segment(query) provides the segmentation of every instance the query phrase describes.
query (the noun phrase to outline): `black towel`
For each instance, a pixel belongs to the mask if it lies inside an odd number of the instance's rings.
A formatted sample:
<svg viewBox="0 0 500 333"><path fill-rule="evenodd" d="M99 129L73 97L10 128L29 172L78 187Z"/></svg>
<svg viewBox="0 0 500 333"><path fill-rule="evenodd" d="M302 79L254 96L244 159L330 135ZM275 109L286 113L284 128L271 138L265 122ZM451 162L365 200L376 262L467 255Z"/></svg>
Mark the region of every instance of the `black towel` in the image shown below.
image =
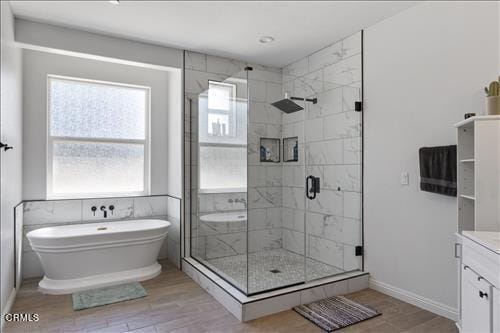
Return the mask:
<svg viewBox="0 0 500 333"><path fill-rule="evenodd" d="M430 147L424 147L419 149L420 173L420 186L421 190L451 196L457 196L457 184L456 180L457 176L457 158L456 145L450 145L452 146Z"/></svg>

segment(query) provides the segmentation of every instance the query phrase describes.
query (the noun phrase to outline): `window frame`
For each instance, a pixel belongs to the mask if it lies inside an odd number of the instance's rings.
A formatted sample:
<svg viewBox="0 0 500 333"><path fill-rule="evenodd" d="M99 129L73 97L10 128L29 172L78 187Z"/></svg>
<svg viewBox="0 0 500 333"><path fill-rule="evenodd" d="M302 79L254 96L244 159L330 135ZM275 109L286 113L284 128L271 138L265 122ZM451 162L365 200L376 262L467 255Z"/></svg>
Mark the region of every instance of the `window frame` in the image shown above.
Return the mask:
<svg viewBox="0 0 500 333"><path fill-rule="evenodd" d="M151 125L151 87L140 85L128 84L116 82L90 79L77 77L48 74L46 81L46 113L47 117L46 132L46 196L47 199L78 199L100 197L119 197L149 195L151 186L151 135L150 131ZM51 136L51 111L50 107L51 97L51 80L56 80L112 86L140 89L145 90L147 95L145 101L146 105L145 110L145 139L96 138L55 136ZM71 193L54 193L53 188L53 144L56 142L94 143L141 144L144 148L144 163L143 182L144 186L143 191L111 192L87 192L81 193L77 192Z"/></svg>

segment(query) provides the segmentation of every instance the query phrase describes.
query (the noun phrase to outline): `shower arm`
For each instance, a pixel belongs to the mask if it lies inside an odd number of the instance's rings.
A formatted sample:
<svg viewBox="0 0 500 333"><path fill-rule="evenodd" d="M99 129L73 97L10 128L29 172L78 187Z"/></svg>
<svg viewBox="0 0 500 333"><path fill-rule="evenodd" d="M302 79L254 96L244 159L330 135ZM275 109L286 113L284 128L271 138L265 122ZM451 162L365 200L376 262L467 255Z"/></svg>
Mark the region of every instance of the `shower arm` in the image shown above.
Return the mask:
<svg viewBox="0 0 500 333"><path fill-rule="evenodd" d="M314 104L317 104L317 98L307 99L308 98L293 97L289 97L289 99L293 100L297 100L311 102Z"/></svg>

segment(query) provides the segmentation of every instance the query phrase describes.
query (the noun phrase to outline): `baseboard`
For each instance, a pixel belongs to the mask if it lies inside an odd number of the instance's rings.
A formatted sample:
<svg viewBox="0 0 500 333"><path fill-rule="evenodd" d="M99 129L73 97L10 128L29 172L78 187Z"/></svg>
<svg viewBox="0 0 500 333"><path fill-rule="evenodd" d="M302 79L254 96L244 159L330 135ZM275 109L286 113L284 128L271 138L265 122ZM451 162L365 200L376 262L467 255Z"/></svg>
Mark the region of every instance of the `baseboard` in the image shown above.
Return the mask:
<svg viewBox="0 0 500 333"><path fill-rule="evenodd" d="M369 286L370 288L398 299L416 306L439 315L447 318L454 321L458 320L458 310L449 306L432 300L402 289L393 286L379 281L377 281L371 278L369 281Z"/></svg>
<svg viewBox="0 0 500 333"><path fill-rule="evenodd" d="M3 330L5 322L5 315L10 312L15 300L17 292L17 289L13 288L6 303L4 309L3 308L1 312L1 316L0 331L4 332L3 331Z"/></svg>

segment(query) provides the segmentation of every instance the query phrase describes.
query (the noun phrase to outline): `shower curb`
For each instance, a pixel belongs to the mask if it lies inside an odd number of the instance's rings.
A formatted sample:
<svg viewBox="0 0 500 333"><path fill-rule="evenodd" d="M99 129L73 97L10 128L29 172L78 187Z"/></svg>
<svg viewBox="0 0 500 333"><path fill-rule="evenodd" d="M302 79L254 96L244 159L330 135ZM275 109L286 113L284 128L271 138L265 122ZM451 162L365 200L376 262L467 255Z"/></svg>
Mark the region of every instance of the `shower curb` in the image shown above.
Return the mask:
<svg viewBox="0 0 500 333"><path fill-rule="evenodd" d="M247 296L242 293L231 285L192 258L184 258L182 268L185 273L213 297L240 321L245 322L268 315L290 309L297 305L306 304L311 302L329 297L350 293L368 288L369 282L369 273L360 271L344 273L333 277L317 280L307 283L255 295L251 296Z"/></svg>

